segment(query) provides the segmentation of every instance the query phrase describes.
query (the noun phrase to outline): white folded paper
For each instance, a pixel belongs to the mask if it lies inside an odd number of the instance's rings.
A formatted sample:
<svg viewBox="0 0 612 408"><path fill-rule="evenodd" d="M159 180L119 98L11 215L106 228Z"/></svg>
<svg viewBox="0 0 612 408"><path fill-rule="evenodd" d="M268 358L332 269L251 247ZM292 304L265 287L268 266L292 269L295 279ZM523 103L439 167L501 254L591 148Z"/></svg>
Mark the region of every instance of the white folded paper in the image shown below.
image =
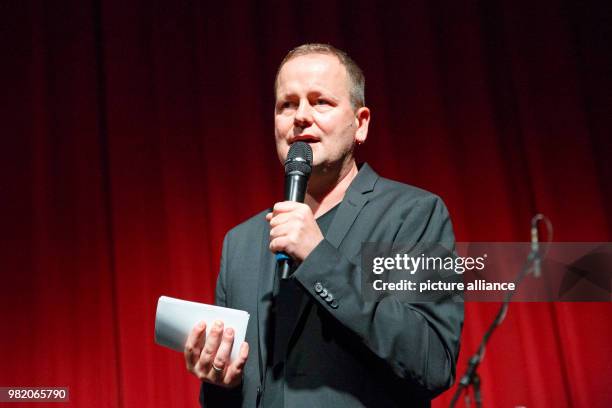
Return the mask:
<svg viewBox="0 0 612 408"><path fill-rule="evenodd" d="M196 324L202 321L206 322L206 330L207 336L214 321L219 320L223 322L225 328L234 328L234 346L232 347L230 360L237 358L240 347L244 341L248 322L250 315L245 311L183 300L169 297L161 296L158 300L155 323L155 343L183 353L188 335Z"/></svg>

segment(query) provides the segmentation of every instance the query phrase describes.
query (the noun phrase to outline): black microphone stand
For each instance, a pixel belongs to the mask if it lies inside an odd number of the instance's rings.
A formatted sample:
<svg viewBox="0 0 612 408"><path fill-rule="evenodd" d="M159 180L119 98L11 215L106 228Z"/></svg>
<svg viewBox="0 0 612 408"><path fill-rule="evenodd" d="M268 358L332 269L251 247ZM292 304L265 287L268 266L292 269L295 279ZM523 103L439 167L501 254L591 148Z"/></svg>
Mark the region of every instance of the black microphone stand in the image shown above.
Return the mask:
<svg viewBox="0 0 612 408"><path fill-rule="evenodd" d="M479 376L477 370L484 357L486 346L495 329L502 323L506 315L510 301L522 280L526 277L536 264L538 265L541 260L539 248L533 246L529 254L514 283L516 288L506 294L498 312L495 318L484 335L476 353L469 359L468 367L461 378L457 389L454 394L450 404L451 408L455 406L462 392L466 389L466 399L468 407L469 405L469 400L467 392L470 386L474 389L474 399L476 408L482 408L482 398L480 390L481 381ZM538 220L545 220L548 228L549 242L552 238L552 227L549 220L540 214L537 214L532 221L532 225L537 226Z"/></svg>

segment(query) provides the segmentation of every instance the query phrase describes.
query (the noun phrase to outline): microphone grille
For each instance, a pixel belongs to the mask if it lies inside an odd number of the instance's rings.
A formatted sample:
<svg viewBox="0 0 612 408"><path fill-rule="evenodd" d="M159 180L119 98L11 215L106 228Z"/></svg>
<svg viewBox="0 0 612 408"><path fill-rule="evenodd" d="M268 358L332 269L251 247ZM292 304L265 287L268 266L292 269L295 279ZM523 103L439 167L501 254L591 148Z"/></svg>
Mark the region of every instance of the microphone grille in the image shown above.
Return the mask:
<svg viewBox="0 0 612 408"><path fill-rule="evenodd" d="M311 168L313 156L312 149L308 143L300 141L291 144L285 163L285 174L296 170L308 175L311 173Z"/></svg>

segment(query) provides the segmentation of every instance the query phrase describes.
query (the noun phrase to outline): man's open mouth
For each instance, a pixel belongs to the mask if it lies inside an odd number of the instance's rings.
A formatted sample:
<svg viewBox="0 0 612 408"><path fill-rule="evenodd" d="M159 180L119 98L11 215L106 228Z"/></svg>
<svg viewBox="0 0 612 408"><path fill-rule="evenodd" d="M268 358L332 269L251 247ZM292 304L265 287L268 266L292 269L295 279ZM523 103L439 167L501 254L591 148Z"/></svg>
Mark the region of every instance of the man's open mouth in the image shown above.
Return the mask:
<svg viewBox="0 0 612 408"><path fill-rule="evenodd" d="M312 143L316 143L320 141L318 138L310 136L300 136L295 138L294 138L291 143L294 143L299 141L311 144Z"/></svg>

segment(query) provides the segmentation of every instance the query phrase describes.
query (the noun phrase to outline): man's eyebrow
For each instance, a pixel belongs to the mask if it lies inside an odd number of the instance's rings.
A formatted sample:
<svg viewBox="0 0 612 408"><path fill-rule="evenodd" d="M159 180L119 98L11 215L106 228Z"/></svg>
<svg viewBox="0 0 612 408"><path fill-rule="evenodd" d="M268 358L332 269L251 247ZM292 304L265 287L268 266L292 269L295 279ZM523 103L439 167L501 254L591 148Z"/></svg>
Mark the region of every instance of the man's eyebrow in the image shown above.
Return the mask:
<svg viewBox="0 0 612 408"><path fill-rule="evenodd" d="M315 96L323 96L334 101L339 101L340 99L336 94L330 91L326 90L314 90L308 93L308 97Z"/></svg>
<svg viewBox="0 0 612 408"><path fill-rule="evenodd" d="M324 89L314 89L306 93L306 97L310 98L312 97L323 96L331 99L335 101L339 101L340 99L336 94L328 90ZM284 93L279 94L277 98L276 97L277 101L298 97L297 93L289 91Z"/></svg>
<svg viewBox="0 0 612 408"><path fill-rule="evenodd" d="M284 92L279 94L278 99L286 98L289 97L294 96L297 94L294 92Z"/></svg>

